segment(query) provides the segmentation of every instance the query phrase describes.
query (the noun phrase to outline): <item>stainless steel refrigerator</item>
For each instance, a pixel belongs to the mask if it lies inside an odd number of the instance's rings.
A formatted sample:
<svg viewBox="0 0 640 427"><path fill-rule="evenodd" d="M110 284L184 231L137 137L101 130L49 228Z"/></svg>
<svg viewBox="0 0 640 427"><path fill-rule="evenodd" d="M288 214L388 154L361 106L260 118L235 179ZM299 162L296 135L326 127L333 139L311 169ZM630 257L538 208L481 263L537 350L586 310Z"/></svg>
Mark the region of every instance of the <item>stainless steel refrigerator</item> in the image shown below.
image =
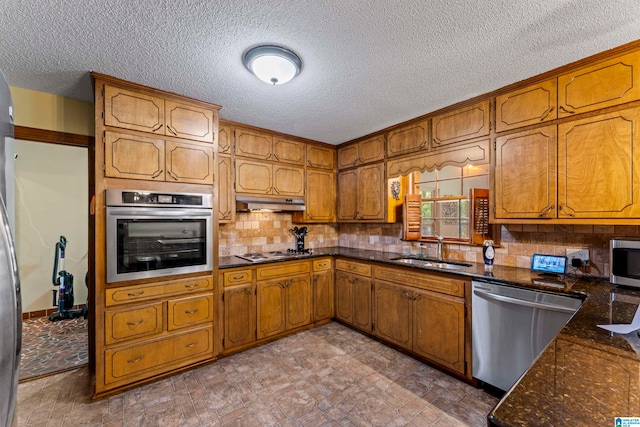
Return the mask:
<svg viewBox="0 0 640 427"><path fill-rule="evenodd" d="M21 353L22 309L21 305L20 284L14 246L5 203L7 199L7 185L13 187L13 180L6 179L7 163L12 170L13 157L7 158L7 147L13 147L14 128L13 121L13 108L10 89L0 69L0 426L9 426L13 425L16 402L20 359ZM9 189L10 196L14 193Z"/></svg>

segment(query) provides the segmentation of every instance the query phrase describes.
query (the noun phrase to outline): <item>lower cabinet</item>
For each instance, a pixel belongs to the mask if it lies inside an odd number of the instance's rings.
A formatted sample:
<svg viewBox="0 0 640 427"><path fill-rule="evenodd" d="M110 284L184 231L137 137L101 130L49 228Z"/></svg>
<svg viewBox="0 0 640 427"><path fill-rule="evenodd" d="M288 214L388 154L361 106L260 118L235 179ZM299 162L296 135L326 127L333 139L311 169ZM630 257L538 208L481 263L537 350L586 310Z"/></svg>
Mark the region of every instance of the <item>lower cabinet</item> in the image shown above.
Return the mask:
<svg viewBox="0 0 640 427"><path fill-rule="evenodd" d="M313 291L313 322L318 322L324 320L328 320L333 317L334 309L334 275L331 257L326 259L314 260L313 265L312 285Z"/></svg>
<svg viewBox="0 0 640 427"><path fill-rule="evenodd" d="M357 328L369 333L372 331L371 312L371 296L372 282L370 277L371 267L366 264L340 260L336 260L336 281L335 285L336 301L335 305L337 318ZM358 271L360 274L353 273Z"/></svg>
<svg viewBox="0 0 640 427"><path fill-rule="evenodd" d="M257 338L261 339L284 332L288 330L303 326L311 323L311 314L312 298L310 277L306 275L292 278L280 279L258 283L257 292L257 317L258 321Z"/></svg>
<svg viewBox="0 0 640 427"><path fill-rule="evenodd" d="M225 350L243 345L249 344L256 340L256 302L255 285L250 282L249 284L225 288L223 295L224 303L224 330L223 347Z"/></svg>
<svg viewBox="0 0 640 427"><path fill-rule="evenodd" d="M465 352L465 317L464 282L457 280L381 267L375 267L374 273L373 322L374 326L373 333L380 338L409 350L457 373L466 375ZM413 286L404 285L408 283Z"/></svg>

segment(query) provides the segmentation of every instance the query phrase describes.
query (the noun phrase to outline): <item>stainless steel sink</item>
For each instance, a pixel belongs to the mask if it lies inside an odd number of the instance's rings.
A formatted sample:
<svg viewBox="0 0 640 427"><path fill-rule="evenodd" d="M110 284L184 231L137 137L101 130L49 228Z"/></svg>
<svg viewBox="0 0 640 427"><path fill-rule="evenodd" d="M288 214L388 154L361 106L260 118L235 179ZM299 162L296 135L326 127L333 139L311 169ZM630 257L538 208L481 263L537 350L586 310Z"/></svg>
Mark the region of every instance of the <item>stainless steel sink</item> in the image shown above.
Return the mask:
<svg viewBox="0 0 640 427"><path fill-rule="evenodd" d="M407 257L402 257L400 258L395 258L390 260L393 261L405 264L409 264L418 266L423 267L427 267L444 269L451 270L462 270L466 268L471 266L471 264L460 263L456 262L436 261L428 259L415 258Z"/></svg>

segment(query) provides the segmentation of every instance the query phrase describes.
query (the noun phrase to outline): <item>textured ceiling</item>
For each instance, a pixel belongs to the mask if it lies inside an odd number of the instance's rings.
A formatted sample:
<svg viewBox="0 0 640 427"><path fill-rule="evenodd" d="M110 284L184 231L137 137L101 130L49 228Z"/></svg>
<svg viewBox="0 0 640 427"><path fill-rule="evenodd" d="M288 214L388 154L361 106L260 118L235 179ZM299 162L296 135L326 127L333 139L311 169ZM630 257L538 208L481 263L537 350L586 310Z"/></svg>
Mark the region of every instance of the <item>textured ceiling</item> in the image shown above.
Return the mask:
<svg viewBox="0 0 640 427"><path fill-rule="evenodd" d="M0 66L10 85L92 101L90 70L222 105L220 117L329 143L338 144L631 41L640 39L640 0L431 0L247 0L219 1L207 0L4 0L0 9ZM263 43L281 44L297 52L303 61L303 72L289 84L269 87L245 70L240 59L246 48Z"/></svg>

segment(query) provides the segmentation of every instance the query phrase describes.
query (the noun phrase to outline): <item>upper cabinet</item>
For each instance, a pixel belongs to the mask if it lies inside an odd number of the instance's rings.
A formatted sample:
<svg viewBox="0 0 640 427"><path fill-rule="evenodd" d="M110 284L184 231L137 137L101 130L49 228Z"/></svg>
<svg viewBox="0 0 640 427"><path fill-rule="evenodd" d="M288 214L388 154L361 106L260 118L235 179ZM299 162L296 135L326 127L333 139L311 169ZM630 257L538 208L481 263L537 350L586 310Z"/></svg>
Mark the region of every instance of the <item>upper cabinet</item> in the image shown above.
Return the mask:
<svg viewBox="0 0 640 427"><path fill-rule="evenodd" d="M429 133L429 121L426 120L404 126L390 131L386 133L387 145L387 157L391 157L398 156L428 149Z"/></svg>
<svg viewBox="0 0 640 427"><path fill-rule="evenodd" d="M432 119L432 149L439 149L458 142L470 139L489 135L490 129L490 101L487 100L437 116Z"/></svg>
<svg viewBox="0 0 640 427"><path fill-rule="evenodd" d="M109 126L138 131L209 143L214 142L215 122L217 118L217 110L163 98L144 91L132 90L106 84L104 88L105 105L104 114L105 125Z"/></svg>
<svg viewBox="0 0 640 427"><path fill-rule="evenodd" d="M306 144L300 142L277 137L274 137L273 146L273 160L278 162L299 165L303 166L305 162Z"/></svg>
<svg viewBox="0 0 640 427"><path fill-rule="evenodd" d="M640 51L605 61L589 67L579 69L558 77L558 117L566 117L581 113L592 111L633 101L640 99Z"/></svg>
<svg viewBox="0 0 640 427"><path fill-rule="evenodd" d="M384 160L385 154L385 146L384 135L380 134L347 146L338 148L338 169L344 169L372 162Z"/></svg>
<svg viewBox="0 0 640 427"><path fill-rule="evenodd" d="M530 125L543 123L557 118L557 88L556 79L553 79L539 83L496 97L496 131L501 132Z"/></svg>
<svg viewBox="0 0 640 427"><path fill-rule="evenodd" d="M218 138L218 154L230 155L233 151L234 143L234 139L233 128L229 125L221 123L219 127Z"/></svg>
<svg viewBox="0 0 640 427"><path fill-rule="evenodd" d="M308 144L307 147L307 167L332 170L335 168L336 160L336 148L323 147L318 145Z"/></svg>
<svg viewBox="0 0 640 427"><path fill-rule="evenodd" d="M235 152L236 156L298 165L303 166L305 161L306 148L304 143L287 139L272 135L271 133L236 127L235 132Z"/></svg>

